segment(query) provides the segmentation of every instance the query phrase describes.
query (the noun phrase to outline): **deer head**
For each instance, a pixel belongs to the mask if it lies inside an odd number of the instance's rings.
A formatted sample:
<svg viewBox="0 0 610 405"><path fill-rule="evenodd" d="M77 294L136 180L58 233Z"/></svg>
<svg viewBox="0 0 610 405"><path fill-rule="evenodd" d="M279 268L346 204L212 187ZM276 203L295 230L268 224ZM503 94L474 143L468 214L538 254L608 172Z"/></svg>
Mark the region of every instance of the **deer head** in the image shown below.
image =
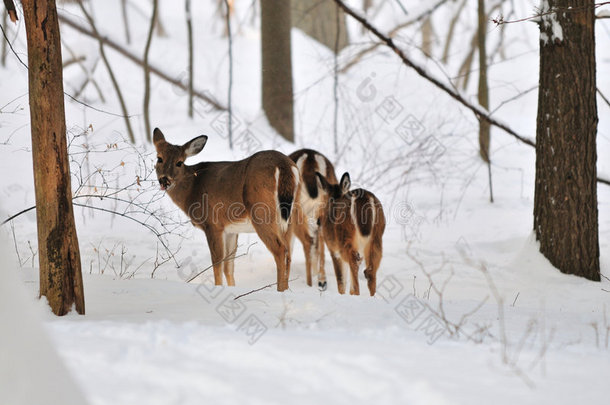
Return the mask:
<svg viewBox="0 0 610 405"><path fill-rule="evenodd" d="M207 141L208 137L204 135L199 136L182 145L174 145L167 142L161 130L155 127L153 135L153 141L157 154L157 162L155 166L157 176L162 190L169 191L178 183L192 175L188 168L184 163L186 159L199 153L204 147Z"/></svg>
<svg viewBox="0 0 610 405"><path fill-rule="evenodd" d="M334 201L339 199L349 192L351 186L351 182L350 177L348 172L345 172L341 178L339 184L330 184L323 175L316 171L316 176L319 188L323 190L328 197L331 203Z"/></svg>

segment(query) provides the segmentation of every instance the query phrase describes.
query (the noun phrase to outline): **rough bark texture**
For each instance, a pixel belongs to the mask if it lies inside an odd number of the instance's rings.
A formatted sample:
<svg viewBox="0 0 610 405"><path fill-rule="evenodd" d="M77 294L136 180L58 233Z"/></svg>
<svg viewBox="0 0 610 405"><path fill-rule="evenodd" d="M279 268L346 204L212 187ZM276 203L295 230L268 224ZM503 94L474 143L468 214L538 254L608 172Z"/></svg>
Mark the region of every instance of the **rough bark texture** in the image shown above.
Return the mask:
<svg viewBox="0 0 610 405"><path fill-rule="evenodd" d="M596 74L593 0L549 0L550 10L559 8L559 12L545 16L541 24L540 59L540 75L536 143L536 171L534 213L534 227L541 251L555 267L565 273L578 275L593 280L600 280L596 175L596 133L598 120L596 101ZM560 27L562 35L558 35Z"/></svg>
<svg viewBox="0 0 610 405"><path fill-rule="evenodd" d="M261 0L262 62L262 100L263 108L271 126L281 135L289 141L294 141L293 106L293 92L291 54L291 20L290 1L281 0Z"/></svg>
<svg viewBox="0 0 610 405"><path fill-rule="evenodd" d="M70 176L67 150L60 37L55 0L22 0L27 37L29 72L29 100L30 106L35 189L37 211L38 244L40 272L40 296L45 296L55 314L63 315L69 312L74 304L78 313L84 314L85 308L79 249L73 213Z"/></svg>
<svg viewBox="0 0 610 405"><path fill-rule="evenodd" d="M337 40L337 32L339 32L337 50L340 51L349 44L345 14L342 10L339 10L339 18L337 24L336 11L337 5L331 0L291 0L292 10L292 25L301 30L306 34L335 52L335 43Z"/></svg>

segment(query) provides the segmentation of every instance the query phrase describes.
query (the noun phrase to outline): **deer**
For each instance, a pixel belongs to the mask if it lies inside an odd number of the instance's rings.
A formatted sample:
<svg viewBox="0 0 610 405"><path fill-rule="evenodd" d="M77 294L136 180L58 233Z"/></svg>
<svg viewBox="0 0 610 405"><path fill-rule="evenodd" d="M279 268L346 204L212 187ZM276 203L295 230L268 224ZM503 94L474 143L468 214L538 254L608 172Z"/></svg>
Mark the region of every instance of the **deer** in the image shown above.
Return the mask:
<svg viewBox="0 0 610 405"><path fill-rule="evenodd" d="M382 256L382 237L385 230L385 218L382 206L376 196L367 190L361 189L350 190L351 184L349 173L345 172L341 178L339 184L332 184L321 173L316 173L318 185L324 191L325 199L325 206L321 220L321 224L324 240L331 254L337 282L339 294L345 294L346 282L345 263L349 266L351 276L350 295L360 295L358 273L363 257L366 265L364 272L370 296L374 296L376 291L376 276Z"/></svg>
<svg viewBox="0 0 610 405"><path fill-rule="evenodd" d="M209 139L206 135L197 136L183 145L175 145L168 142L159 128L153 130L153 143L157 153L155 168L160 187L189 218L192 224L205 233L212 260L215 285L223 285L223 272L228 286L234 286L234 259L237 248L238 234L255 232L274 257L277 269L277 291L285 291L288 287L288 279L290 270L293 224L292 217L293 207L299 198L301 181L297 166L289 157L277 151L260 151L243 160L204 162L190 166L185 164L185 160L200 153Z"/></svg>
<svg viewBox="0 0 610 405"><path fill-rule="evenodd" d="M318 182L316 178L316 172L323 173L327 181L331 184L337 184L334 168L331 162L322 153L309 149L299 149L288 156L297 164L302 180L299 204L298 219L295 223L294 234L300 241L303 246L306 264L306 274L308 286L312 286L312 270L317 267L318 288L322 291L326 291L327 285L326 276L324 268L324 242L320 228L320 219L322 214L324 202L323 191L318 189Z"/></svg>

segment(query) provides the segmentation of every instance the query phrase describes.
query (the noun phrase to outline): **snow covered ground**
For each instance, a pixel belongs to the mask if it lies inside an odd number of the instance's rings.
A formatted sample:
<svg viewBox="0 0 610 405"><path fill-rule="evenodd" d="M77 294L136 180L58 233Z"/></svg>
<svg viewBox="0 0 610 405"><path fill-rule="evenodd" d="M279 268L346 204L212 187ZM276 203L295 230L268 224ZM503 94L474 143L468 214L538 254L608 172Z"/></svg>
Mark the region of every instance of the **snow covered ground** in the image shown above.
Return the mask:
<svg viewBox="0 0 610 405"><path fill-rule="evenodd" d="M494 203L490 205L487 171L477 155L477 119L401 64L390 51L379 48L339 78L339 149L333 149L332 53L293 29L293 59L296 102L296 146L274 136L260 109L260 37L256 26L250 26L250 1L237 1L234 93L237 146L230 151L222 127L223 116L198 101L194 120L187 119L186 94L153 76L152 121L176 144L205 132L211 137L202 154L191 161L236 159L260 149L273 148L288 153L304 145L325 152L335 165L338 175L349 169L354 185L370 189L382 200L388 221L376 297L339 296L327 257L328 291L307 287L302 247L295 241L290 290L280 295L272 287L233 299L275 281L274 260L254 235L241 235L235 274L237 287L212 287L209 270L190 283L184 282L211 263L203 234L191 228L147 173L155 158L149 145L133 151L120 140L126 136L122 118L65 101L75 174L93 175L80 194L97 193L136 182L120 195L146 202L174 231L164 239L182 267L176 268L153 233L136 222L89 209L75 209L82 257L87 314L55 318L42 301L33 306L57 352L90 404L156 404L328 402L333 403L452 404L607 403L610 396L610 255L610 188L599 185L599 230L603 282L595 283L559 273L539 254L532 233L534 151L500 131L492 130ZM27 72L11 54L0 83L1 210L3 218L34 204L28 121ZM496 115L526 137L535 137L536 90L513 101L502 103L537 84L537 29L533 23L506 25L505 59L495 57L490 66L492 108L499 107ZM194 2L197 86L225 103L228 60L222 26L210 3ZM18 274L33 301L37 295L36 218L32 210L2 227L5 237L2 271ZM166 37L154 37L150 60L165 71L183 78L186 65L183 16L168 2L160 2ZM437 76L456 72L468 49L472 26L459 24L448 65L442 69L415 49L421 35L414 29L396 38L399 44ZM119 55L108 52L123 89L138 139L143 139L141 70ZM20 357L24 368L51 370L52 356L33 356L17 337L0 349L2 373L10 372ZM610 177L610 107L599 100L599 176ZM610 62L608 54L610 23L602 19L598 24L598 87L610 94ZM101 63L95 74L107 102L102 103L91 85L82 95L88 102L107 112L120 112L113 90ZM121 40L122 27L115 8L96 5L94 14L104 32ZM61 37L73 52L95 58L96 43L65 27ZM389 1L374 23L387 30L408 18ZM350 21L353 45L338 57L343 64L372 40ZM133 51L143 50L146 20L132 9ZM83 73L75 65L65 70L66 91L71 92ZM126 208L118 202L84 199L80 202L118 210ZM14 48L25 61L25 35L20 25ZM2 334L22 333L15 318L3 322ZM516 0L519 16L529 15L536 3ZM444 38L443 13L435 19L439 38ZM64 6L61 11L83 22L76 8ZM489 26L490 43L497 40L500 29ZM477 81L473 76L467 92L473 100ZM424 10L426 2L403 2ZM8 390L8 380L1 379L0 391ZM137 1L139 7L148 11L148 1ZM255 143L244 143L246 129ZM8 288L5 302L13 302Z"/></svg>

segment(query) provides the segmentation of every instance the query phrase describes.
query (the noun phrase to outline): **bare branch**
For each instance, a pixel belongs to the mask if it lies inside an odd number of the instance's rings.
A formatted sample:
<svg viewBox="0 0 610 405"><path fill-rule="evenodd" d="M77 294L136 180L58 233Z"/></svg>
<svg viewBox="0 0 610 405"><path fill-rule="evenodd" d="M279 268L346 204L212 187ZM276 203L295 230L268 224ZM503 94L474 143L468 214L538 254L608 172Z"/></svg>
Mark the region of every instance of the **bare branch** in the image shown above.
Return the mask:
<svg viewBox="0 0 610 405"><path fill-rule="evenodd" d="M138 65L143 66L143 61L129 50L120 45L116 42L104 36L101 36L98 32L90 30L76 22L62 13L58 13L59 20L64 24L89 37L96 39ZM188 91L187 86L178 79L169 75L153 65L149 64L150 72L173 85L183 90ZM226 107L222 106L219 102L207 95L203 92L195 90L193 93L195 97L199 98L209 104L215 109L225 111Z"/></svg>
<svg viewBox="0 0 610 405"><path fill-rule="evenodd" d="M135 137L131 125L125 102L117 80L104 51L104 44L98 34L99 49L100 55L106 67L111 80L117 94L117 96L123 114L126 127L130 141L135 144ZM82 11L89 23L94 33L98 33L95 23L91 15L88 13L81 0L79 0L78 3Z"/></svg>
<svg viewBox="0 0 610 405"><path fill-rule="evenodd" d="M387 46L394 51L404 64L410 67L414 70L422 77L427 80L446 93L465 107L474 113L475 117L503 130L520 141L530 146L535 147L535 142L518 134L507 125L497 120L490 115L488 111L477 105L475 105L467 101L464 96L446 84L434 77L423 68L406 56L402 50L397 47L392 38L383 34L363 17L358 14L345 4L343 0L334 0L345 12L351 16L378 38ZM610 180L603 179L598 177L597 181L603 184L610 185Z"/></svg>

